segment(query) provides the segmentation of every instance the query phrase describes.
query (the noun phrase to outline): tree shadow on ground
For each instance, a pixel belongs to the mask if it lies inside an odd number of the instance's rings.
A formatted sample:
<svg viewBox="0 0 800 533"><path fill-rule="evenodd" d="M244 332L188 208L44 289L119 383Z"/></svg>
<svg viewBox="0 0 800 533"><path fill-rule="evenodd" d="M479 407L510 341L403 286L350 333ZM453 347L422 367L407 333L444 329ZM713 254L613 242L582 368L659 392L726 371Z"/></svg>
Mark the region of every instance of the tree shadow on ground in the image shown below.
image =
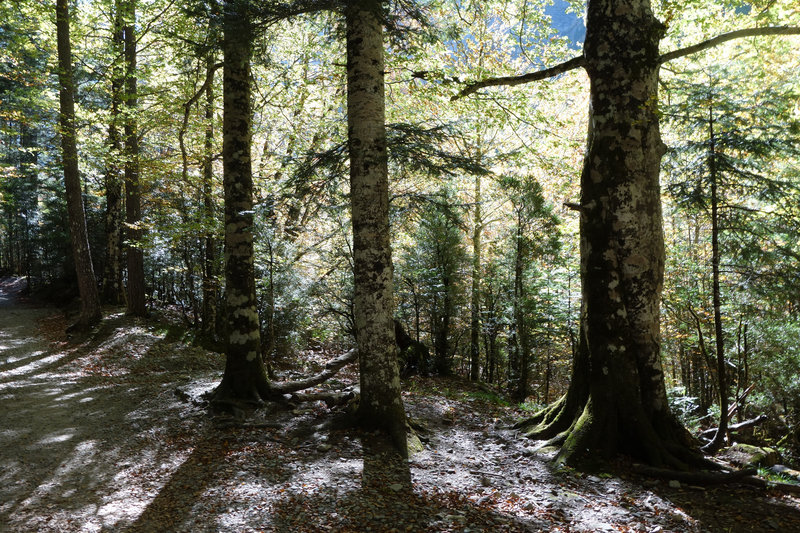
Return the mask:
<svg viewBox="0 0 800 533"><path fill-rule="evenodd" d="M800 531L800 510L796 504L756 490L731 488L672 490L662 484L645 490L640 479L556 471L474 398L451 399L436 392L436 383L421 383L433 388L406 395L408 413L429 425L429 444L409 462L400 460L378 436L343 425L320 403L293 407L269 406L247 420L209 422L206 411L175 395L189 383L197 394L219 382L221 359L166 340L162 326L119 316L108 318L93 335L66 350L48 350L32 357L56 357L21 372L0 375L0 522L0 529L23 532L110 531L240 532L245 531L311 532L412 531L658 531ZM24 342L37 334L33 319L20 308L22 314L0 313L0 331L19 327L8 340ZM17 362L4 360L0 347L0 365Z"/></svg>
<svg viewBox="0 0 800 533"><path fill-rule="evenodd" d="M189 445L193 447L192 451L169 476L166 482L136 520L124 529L122 524L116 524L107 531L125 531L131 533L161 531L240 531L247 528L237 510L244 510L246 516L261 506L254 504L259 492L284 482L292 476L292 470L279 464L273 464L268 468L258 468L258 463L248 466L242 464L241 457L252 451L245 442L234 435L212 431ZM253 474L252 468L258 469L258 487L244 487ZM242 498L243 494L251 499L254 509L245 509L250 503ZM273 448L271 454L274 458L282 454L280 450ZM265 454L263 447L259 453ZM198 513L198 507L204 508Z"/></svg>
<svg viewBox="0 0 800 533"><path fill-rule="evenodd" d="M324 531L356 532L365 531L487 531L530 531L549 530L550 523L524 520L492 510L469 499L468 495L453 491L427 492L414 488L408 462L397 455L387 440L379 434L366 433L362 435L362 467L359 486L343 493L324 489L306 492L295 492L275 503L267 530L273 531L311 532Z"/></svg>
<svg viewBox="0 0 800 533"><path fill-rule="evenodd" d="M800 531L800 509L795 502L787 501L779 492L746 485L736 484L699 488L699 487L673 488L659 483L651 491L674 504L689 516L703 531L740 533L751 532L777 531L781 532Z"/></svg>
<svg viewBox="0 0 800 533"><path fill-rule="evenodd" d="M54 345L38 337L37 321L54 313L53 309L27 309L22 306L3 311L0 327L8 342L0 350L0 442L3 469L0 475L0 525L15 531L62 531L66 523L78 524L74 528L98 528L138 514L145 503L126 497L130 492L129 480L144 483L138 477L144 464L172 464L177 460L174 447L161 446L160 440L180 429L174 423L178 406L172 406L154 417L148 407L154 399L169 393L159 383L115 377L94 364L103 357L94 357L96 351L109 352L107 345L118 327L127 327L122 318L106 320L94 333L71 345ZM153 336L141 349L145 355L159 342Z"/></svg>

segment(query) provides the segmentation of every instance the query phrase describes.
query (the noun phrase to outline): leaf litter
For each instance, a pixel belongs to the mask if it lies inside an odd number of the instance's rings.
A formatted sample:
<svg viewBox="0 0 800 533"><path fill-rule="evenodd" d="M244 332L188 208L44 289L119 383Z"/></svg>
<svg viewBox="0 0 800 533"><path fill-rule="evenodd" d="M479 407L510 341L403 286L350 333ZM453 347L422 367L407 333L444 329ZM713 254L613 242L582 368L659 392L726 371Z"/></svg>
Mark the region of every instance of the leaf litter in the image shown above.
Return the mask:
<svg viewBox="0 0 800 533"><path fill-rule="evenodd" d="M393 454L379 435L355 429L347 412L326 409L324 403L270 404L240 421L211 416L198 398L220 381L223 356L168 339L162 324L112 313L94 333L82 339L65 339L63 316L49 309L19 303L0 307L0 459L0 531L31 532L169 531L180 532L493 532L498 531L613 532L800 531L800 502L795 498L739 485L702 489L646 479L627 473L624 463L615 465L614 473L587 474L553 467L548 457L509 428L522 413L486 399L473 384L455 379L413 377L405 383L404 399L409 416L424 444L406 463ZM350 367L336 378L339 386L356 383L358 377Z"/></svg>

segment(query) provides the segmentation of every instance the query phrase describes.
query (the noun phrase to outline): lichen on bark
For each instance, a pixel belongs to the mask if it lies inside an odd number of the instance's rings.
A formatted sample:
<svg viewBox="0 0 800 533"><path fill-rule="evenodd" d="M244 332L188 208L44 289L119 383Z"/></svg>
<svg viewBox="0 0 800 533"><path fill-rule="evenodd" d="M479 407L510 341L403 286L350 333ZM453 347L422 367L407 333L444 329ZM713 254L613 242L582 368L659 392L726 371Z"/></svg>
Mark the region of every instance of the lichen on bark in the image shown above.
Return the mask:
<svg viewBox="0 0 800 533"><path fill-rule="evenodd" d="M355 332L359 355L361 390L359 417L363 425L381 429L388 433L401 455L407 455L405 413L401 397L394 331L393 313L392 264L389 227L387 150L385 124L383 34L383 3L377 0L349 1L346 6L348 140L350 160L351 208L353 231L354 291Z"/></svg>
<svg viewBox="0 0 800 533"><path fill-rule="evenodd" d="M589 0L587 7L587 32L584 55L591 85L590 125L581 182L581 263L582 299L580 336L569 393L555 406L521 425L531 437L551 439L549 443L561 445L558 461L577 464L591 457L608 457L621 452L654 465L682 468L703 461L686 431L669 412L660 360L660 299L663 281L664 249L660 199L659 168L664 149L659 132L657 101L659 59L657 46L665 28L652 14L649 0Z"/></svg>
<svg viewBox="0 0 800 533"><path fill-rule="evenodd" d="M212 400L216 404L258 404L271 397L270 385L260 353L260 328L256 304L253 249L253 182L250 156L251 130L250 79L250 63L252 51L252 26L246 12L238 11L236 4L226 6L223 31L224 64L223 73L223 175L225 215L225 302L227 327L225 335L226 363L222 381L215 391Z"/></svg>

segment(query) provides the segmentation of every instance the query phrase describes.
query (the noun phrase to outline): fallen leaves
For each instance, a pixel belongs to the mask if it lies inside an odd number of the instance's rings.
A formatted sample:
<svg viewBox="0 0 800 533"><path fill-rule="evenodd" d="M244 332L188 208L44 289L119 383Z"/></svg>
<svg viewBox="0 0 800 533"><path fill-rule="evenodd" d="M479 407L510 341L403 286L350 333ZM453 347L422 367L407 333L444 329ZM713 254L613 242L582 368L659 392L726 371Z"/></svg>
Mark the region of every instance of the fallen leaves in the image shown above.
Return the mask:
<svg viewBox="0 0 800 533"><path fill-rule="evenodd" d="M800 530L800 506L795 499L728 487L702 491L690 490L608 473L586 475L569 469L555 470L509 427L517 412L478 395L472 384L455 380L414 378L404 397L408 412L425 436L425 447L405 464L374 447L377 436L345 426L321 401L293 411L276 403L242 424L215 424L198 405L175 396L176 387L192 398L217 383L222 366L220 357L165 338L163 331L120 315L105 323L95 335L71 346L61 366L12 385L18 412L4 412L0 462L9 466L26 459L25 468L9 469L0 488L0 509L12 530L79 531L87 528L138 531L412 532L623 531L783 531ZM97 442L95 453L72 476L57 477L61 464L74 464L81 441ZM68 427L73 437L51 449L34 451L37 442ZM61 391L55 400L42 394L43 389ZM350 382L358 378L347 373L338 377Z"/></svg>

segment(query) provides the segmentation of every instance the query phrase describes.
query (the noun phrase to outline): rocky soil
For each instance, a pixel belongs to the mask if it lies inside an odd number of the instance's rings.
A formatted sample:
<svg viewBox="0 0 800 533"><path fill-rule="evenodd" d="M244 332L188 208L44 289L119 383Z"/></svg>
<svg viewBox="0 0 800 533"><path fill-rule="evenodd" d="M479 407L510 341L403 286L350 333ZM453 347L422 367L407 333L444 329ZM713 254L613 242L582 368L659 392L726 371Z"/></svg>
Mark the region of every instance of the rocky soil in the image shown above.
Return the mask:
<svg viewBox="0 0 800 533"><path fill-rule="evenodd" d="M104 323L86 337L67 339L63 313L19 298L20 282L2 279L0 297L0 531L19 532L218 532L563 531L697 532L706 531L800 531L800 502L796 497L744 486L703 488L651 480L627 474L625 464L615 465L614 472L581 473L555 467L509 427L523 414L512 407L504 407L480 389L459 380L415 378L406 382L404 397L409 415L420 428L424 446L405 463L389 452L379 436L354 429L346 412L327 409L323 403L270 405L244 419L211 415L198 399L220 380L223 356L183 343L180 330L155 317L147 321L126 318L121 310L108 309ZM329 386L344 388L358 381L353 368L344 370ZM313 353L317 365L338 354ZM313 373L315 362L297 372Z"/></svg>

